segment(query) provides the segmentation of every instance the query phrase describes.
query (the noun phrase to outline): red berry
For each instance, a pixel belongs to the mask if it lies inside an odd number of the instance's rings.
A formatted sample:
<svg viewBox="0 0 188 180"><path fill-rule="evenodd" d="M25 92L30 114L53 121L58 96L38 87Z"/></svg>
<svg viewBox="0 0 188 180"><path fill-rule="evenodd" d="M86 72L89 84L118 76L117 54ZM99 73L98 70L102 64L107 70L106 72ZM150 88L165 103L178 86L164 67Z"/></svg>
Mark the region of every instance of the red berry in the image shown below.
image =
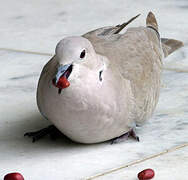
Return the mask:
<svg viewBox="0 0 188 180"><path fill-rule="evenodd" d="M61 76L56 86L57 87L61 89L67 88L70 84L66 77L62 76L62 78Z"/></svg>
<svg viewBox="0 0 188 180"><path fill-rule="evenodd" d="M148 180L153 178L155 174L154 170L150 169L146 169L144 170L140 172L139 171L138 178L140 180Z"/></svg>
<svg viewBox="0 0 188 180"><path fill-rule="evenodd" d="M20 173L14 172L16 173L10 173L4 176L4 180L24 180L24 178Z"/></svg>

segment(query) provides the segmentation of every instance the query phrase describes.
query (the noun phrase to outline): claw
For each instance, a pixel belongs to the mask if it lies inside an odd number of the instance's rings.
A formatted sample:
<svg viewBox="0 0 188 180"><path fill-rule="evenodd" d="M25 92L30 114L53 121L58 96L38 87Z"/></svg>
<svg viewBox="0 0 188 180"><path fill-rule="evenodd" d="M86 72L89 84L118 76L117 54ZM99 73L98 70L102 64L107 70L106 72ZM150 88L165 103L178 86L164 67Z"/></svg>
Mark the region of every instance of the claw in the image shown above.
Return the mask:
<svg viewBox="0 0 188 180"><path fill-rule="evenodd" d="M46 128L44 128L38 131L34 132L28 132L23 135L25 136L29 136L27 137L32 138L32 141L33 143L37 141L43 137L47 135L50 135L51 139L55 140L61 133L54 125L51 125Z"/></svg>
<svg viewBox="0 0 188 180"><path fill-rule="evenodd" d="M138 141L139 142L140 141L138 136L136 136L136 134L134 130L132 128L131 130L124 134L111 140L111 144L115 144L120 142L124 140L126 140L130 137L131 137Z"/></svg>

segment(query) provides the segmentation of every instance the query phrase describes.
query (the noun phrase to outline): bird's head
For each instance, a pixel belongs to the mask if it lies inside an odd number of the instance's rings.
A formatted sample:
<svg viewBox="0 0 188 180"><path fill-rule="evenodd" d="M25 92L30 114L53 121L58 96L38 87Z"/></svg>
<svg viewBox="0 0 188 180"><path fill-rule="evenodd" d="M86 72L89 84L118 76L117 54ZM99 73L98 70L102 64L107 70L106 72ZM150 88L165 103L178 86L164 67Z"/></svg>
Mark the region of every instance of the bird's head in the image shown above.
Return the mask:
<svg viewBox="0 0 188 180"><path fill-rule="evenodd" d="M102 71L104 64L96 53L90 41L83 37L79 37L75 36L73 37L68 37L62 40L57 44L55 52L55 55L57 63L58 64L55 76L53 79L53 84L59 89L59 93L61 93L61 90L70 86L71 84L72 83L78 79L83 78L83 81L88 75L88 73L94 73L98 74L98 81L101 81L102 77L101 78Z"/></svg>

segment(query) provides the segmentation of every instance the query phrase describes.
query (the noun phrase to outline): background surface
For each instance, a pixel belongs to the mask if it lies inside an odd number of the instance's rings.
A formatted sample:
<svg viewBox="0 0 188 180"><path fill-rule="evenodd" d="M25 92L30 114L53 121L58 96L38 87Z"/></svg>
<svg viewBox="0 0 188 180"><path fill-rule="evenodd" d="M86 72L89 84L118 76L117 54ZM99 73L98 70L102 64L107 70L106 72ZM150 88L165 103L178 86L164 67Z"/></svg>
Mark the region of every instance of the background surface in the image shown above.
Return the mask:
<svg viewBox="0 0 188 180"><path fill-rule="evenodd" d="M148 167L156 170L156 180L164 179L169 180L185 179L188 175L187 169L188 165L188 82L188 1L184 0L160 0L156 1L146 0L142 1L138 0L118 0L114 1L104 0L89 0L85 1L69 0L46 0L30 1L26 0L14 1L9 0L1 2L0 11L0 180L6 173L17 171L22 173L27 180L48 180L57 179L74 180L95 177L96 179L135 180L138 172ZM119 144L112 145L108 142L92 145L84 145L75 143L66 138L53 141L47 138L33 144L30 139L23 137L23 134L28 131L37 130L46 126L51 123L44 120L38 111L35 98L37 82L42 68L54 53L55 47L58 41L67 36L74 35L80 35L90 30L103 26L116 25L126 21L141 12L141 16L128 26L145 26L145 19L149 11L152 11L156 16L159 26L161 37L172 38L184 41L185 46L164 60L164 71L162 79L162 83L160 100L154 115L147 124L142 127L137 129L137 133L141 141L138 143L131 139ZM111 172L112 168L116 171ZM119 167L123 169L118 170Z"/></svg>

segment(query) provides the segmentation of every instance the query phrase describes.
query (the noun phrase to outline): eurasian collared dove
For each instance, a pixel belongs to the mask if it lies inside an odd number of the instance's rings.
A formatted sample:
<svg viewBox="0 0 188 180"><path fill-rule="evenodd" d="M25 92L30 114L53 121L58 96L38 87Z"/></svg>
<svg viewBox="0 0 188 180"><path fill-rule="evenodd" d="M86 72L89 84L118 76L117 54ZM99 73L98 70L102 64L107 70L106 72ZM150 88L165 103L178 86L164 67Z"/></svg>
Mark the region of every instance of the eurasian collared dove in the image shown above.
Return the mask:
<svg viewBox="0 0 188 180"><path fill-rule="evenodd" d="M55 125L35 133L27 133L26 135L33 137L33 141L56 128L64 134L74 141L84 143L97 143L112 139L116 139L129 135L136 136L133 131L137 125L141 125L150 118L155 108L158 101L160 88L160 79L161 73L163 56L164 58L184 44L180 41L169 39L161 39L158 30L157 22L152 12L149 12L146 21L146 27L140 27L128 28L126 32L122 34L118 34L126 25L127 23L113 27L104 27L87 33L81 36L66 37L57 44L54 57L44 66L39 80L37 92L37 101L38 107L42 115L48 119Z"/></svg>

